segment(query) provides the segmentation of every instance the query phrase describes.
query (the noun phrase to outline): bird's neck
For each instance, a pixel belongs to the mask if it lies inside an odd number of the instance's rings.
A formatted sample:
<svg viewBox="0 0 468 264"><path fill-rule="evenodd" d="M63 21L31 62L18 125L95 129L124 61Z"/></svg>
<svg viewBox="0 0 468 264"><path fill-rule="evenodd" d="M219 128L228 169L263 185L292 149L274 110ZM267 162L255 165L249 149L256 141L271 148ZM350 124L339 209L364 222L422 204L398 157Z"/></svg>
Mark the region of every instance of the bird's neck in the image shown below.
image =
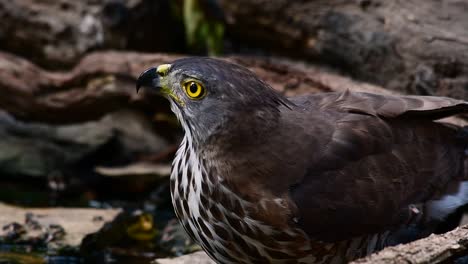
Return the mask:
<svg viewBox="0 0 468 264"><path fill-rule="evenodd" d="M277 109L266 108L264 109L261 108L254 111L245 111L239 112L234 115L225 117L223 122L219 124L216 128L212 130L210 136L209 134L204 143L218 147L220 151L234 151L233 147L242 146L244 147L249 146L255 146L263 138L274 132L278 124L280 113Z"/></svg>
<svg viewBox="0 0 468 264"><path fill-rule="evenodd" d="M218 124L211 129L199 129L188 121L181 119L181 124L184 130L185 134L184 138L180 146L173 164L176 169L184 170L182 164L190 171L198 170L197 177L204 178L215 172L216 177L230 181L234 178L238 178L237 175L256 172L256 170L251 170L251 165L264 162L259 161L257 156L261 156L265 158L269 155L276 155L264 147L268 146L267 142L273 134L277 133L277 128L280 116L278 109L265 109L259 108L254 111L247 111L237 112L236 115L227 116ZM245 157L252 164L238 163L244 160L239 157ZM201 173L203 169L207 173ZM268 170L271 168L264 168Z"/></svg>

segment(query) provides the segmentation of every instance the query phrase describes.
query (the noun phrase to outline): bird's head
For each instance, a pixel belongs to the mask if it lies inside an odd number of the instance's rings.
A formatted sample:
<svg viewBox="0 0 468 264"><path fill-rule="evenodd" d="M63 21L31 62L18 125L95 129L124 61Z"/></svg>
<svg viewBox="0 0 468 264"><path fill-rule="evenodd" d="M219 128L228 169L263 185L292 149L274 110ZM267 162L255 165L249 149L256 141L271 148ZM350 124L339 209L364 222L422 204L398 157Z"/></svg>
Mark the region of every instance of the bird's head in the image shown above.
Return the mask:
<svg viewBox="0 0 468 264"><path fill-rule="evenodd" d="M268 115L272 112L278 112L279 106L291 104L286 98L275 91L267 84L259 79L250 71L243 67L217 59L195 57L197 58L186 58L177 60L170 64L165 64L147 70L140 75L137 82L137 90L141 87L147 87L162 94L170 101L172 110L177 116L186 132L202 138L210 135L229 121L239 121L256 116Z"/></svg>

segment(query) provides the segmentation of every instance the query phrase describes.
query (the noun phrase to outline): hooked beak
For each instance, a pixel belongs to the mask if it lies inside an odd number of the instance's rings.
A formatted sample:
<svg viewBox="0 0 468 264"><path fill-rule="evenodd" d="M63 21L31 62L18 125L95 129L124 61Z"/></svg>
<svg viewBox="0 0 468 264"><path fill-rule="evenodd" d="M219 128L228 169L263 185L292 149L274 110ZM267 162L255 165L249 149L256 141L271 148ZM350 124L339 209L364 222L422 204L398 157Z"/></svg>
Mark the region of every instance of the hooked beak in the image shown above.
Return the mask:
<svg viewBox="0 0 468 264"><path fill-rule="evenodd" d="M141 87L148 87L153 89L151 90L158 92L158 93L171 98L179 105L184 106L184 102L175 94L171 90L171 89L163 86L166 81L164 81L165 76L167 76L171 66L170 64L161 64L157 68L153 67L146 70L138 77L136 84L136 88L137 94Z"/></svg>
<svg viewBox="0 0 468 264"><path fill-rule="evenodd" d="M138 77L136 85L136 88L137 94L141 87L157 88L155 89L159 90L161 89L160 80L160 74L158 74L157 68L153 67L146 70Z"/></svg>

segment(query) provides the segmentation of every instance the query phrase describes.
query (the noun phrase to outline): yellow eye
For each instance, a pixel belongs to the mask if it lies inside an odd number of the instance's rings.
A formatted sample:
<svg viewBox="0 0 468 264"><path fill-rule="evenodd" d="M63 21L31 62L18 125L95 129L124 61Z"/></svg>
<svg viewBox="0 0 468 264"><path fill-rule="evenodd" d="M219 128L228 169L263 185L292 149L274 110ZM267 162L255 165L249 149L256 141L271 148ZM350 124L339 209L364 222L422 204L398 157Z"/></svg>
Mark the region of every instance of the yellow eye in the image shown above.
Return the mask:
<svg viewBox="0 0 468 264"><path fill-rule="evenodd" d="M205 96L206 92L205 88L198 82L196 81L190 80L192 81L185 82L183 85L185 91L188 96L192 99L200 99Z"/></svg>

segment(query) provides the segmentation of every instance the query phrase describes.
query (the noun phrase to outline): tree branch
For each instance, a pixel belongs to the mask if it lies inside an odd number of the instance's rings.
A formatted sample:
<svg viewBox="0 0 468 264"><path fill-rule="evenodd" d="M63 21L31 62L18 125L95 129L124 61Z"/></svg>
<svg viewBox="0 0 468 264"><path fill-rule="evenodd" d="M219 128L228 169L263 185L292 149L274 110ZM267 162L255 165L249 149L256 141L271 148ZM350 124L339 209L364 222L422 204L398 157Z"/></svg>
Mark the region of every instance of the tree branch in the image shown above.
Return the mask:
<svg viewBox="0 0 468 264"><path fill-rule="evenodd" d="M364 258L357 260L351 263L358 264L371 264L414 263L450 263L462 256L468 255L468 225L466 225L444 234L436 235L432 235L426 238L415 241L411 243L386 248L381 251Z"/></svg>

